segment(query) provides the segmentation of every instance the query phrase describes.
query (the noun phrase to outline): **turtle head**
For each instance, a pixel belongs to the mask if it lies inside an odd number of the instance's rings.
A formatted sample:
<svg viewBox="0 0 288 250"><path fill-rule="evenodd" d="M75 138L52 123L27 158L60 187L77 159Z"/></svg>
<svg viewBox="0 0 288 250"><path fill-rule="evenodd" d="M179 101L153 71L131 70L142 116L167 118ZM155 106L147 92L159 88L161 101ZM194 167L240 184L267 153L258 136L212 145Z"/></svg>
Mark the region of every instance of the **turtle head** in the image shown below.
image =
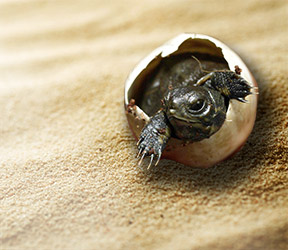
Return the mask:
<svg viewBox="0 0 288 250"><path fill-rule="evenodd" d="M164 104L167 117L173 128L173 132L176 137L180 139L185 139L193 141L199 141L209 137L220 129L225 120L227 107L226 108L224 98L218 91L201 86L185 86L183 87L175 88L169 90L164 99Z"/></svg>

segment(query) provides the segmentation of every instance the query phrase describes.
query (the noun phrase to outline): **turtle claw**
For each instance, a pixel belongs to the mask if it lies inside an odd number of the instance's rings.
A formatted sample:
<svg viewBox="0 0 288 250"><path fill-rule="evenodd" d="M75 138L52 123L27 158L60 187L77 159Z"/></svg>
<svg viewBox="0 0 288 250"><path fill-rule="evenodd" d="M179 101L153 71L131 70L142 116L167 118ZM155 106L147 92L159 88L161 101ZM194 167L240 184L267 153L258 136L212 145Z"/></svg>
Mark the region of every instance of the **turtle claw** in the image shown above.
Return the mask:
<svg viewBox="0 0 288 250"><path fill-rule="evenodd" d="M147 168L147 170L149 170L153 161L154 155L155 154L151 154L151 157L150 162Z"/></svg>
<svg viewBox="0 0 288 250"><path fill-rule="evenodd" d="M142 151L143 150L139 150L139 151L136 158L138 159ZM137 146L138 146L138 145L137 144Z"/></svg>
<svg viewBox="0 0 288 250"><path fill-rule="evenodd" d="M152 166L152 164L155 156L158 156L156 162L154 166L156 167L158 164L161 158L162 153L161 150L158 150L157 154L154 149L153 149L149 151L153 153L149 153L148 149L147 151L147 147L146 149L140 148L138 153L137 155L137 159L141 156L141 157L138 163L138 166L141 166L144 158L147 156L150 156L150 161L148 166L147 169L148 171Z"/></svg>
<svg viewBox="0 0 288 250"><path fill-rule="evenodd" d="M142 155L140 160L138 164L140 166L145 156L151 156L150 162L148 166L148 170L151 166L154 158L158 156L156 164L157 165L161 157L161 155L166 145L166 144L170 137L171 131L167 123L168 123L167 118L162 110L155 114L157 115L152 117L149 123L142 129L137 145L139 152L137 158Z"/></svg>
<svg viewBox="0 0 288 250"><path fill-rule="evenodd" d="M163 148L163 144L160 142L162 141L157 138L158 137L148 136L147 135L142 138L139 139L138 143L138 147L139 151L137 155L137 158L141 157L138 163L138 166L141 166L143 160L146 156L150 156L150 162L147 168L149 170L152 165L153 161L156 156L158 156L157 159L155 166L157 165L161 157L162 152Z"/></svg>
<svg viewBox="0 0 288 250"><path fill-rule="evenodd" d="M151 135L153 136L143 136L143 138L141 139L139 139L138 147L139 153L138 151L137 158L138 158L141 156L140 160L138 164L139 166L141 165L143 160L146 156L150 156L150 162L148 166L148 168L149 170L152 165L153 159L156 157L154 156L158 156L156 164L157 165L161 157L161 154L163 149L163 145L162 140L159 139L156 134Z"/></svg>
<svg viewBox="0 0 288 250"><path fill-rule="evenodd" d="M155 164L155 168L157 166L160 160L161 156L161 151L160 154L158 156L156 163Z"/></svg>
<svg viewBox="0 0 288 250"><path fill-rule="evenodd" d="M235 99L243 103L250 103L248 101L241 97L236 97Z"/></svg>
<svg viewBox="0 0 288 250"><path fill-rule="evenodd" d="M153 160L156 155L157 154L152 153L150 156L150 161L148 166L147 169L148 171L151 167L153 162ZM144 157L148 155L144 152L141 157L140 161L138 162L138 166L141 166L143 161ZM159 162L161 157L161 152L158 156L157 160L154 166L155 167L157 166Z"/></svg>
<svg viewBox="0 0 288 250"><path fill-rule="evenodd" d="M143 160L146 154L145 155L145 151L142 155L142 156L139 162L138 161L138 166L141 166Z"/></svg>

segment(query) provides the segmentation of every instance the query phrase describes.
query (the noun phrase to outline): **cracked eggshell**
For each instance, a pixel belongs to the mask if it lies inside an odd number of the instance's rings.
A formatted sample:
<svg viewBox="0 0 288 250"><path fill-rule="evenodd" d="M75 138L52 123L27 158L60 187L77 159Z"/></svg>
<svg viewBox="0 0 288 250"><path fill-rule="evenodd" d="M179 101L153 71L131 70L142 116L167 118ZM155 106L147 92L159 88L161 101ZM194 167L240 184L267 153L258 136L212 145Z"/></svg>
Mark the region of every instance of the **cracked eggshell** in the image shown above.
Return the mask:
<svg viewBox="0 0 288 250"><path fill-rule="evenodd" d="M126 112L128 123L137 141L144 124L149 121L149 117L137 104L145 83L147 79L156 69L162 59L168 56L189 53L203 53L223 58L225 59L230 70L234 71L236 64L242 69L241 76L248 81L252 87L257 87L257 83L248 68L237 54L226 45L214 38L205 35L184 33L179 35L156 49L139 63L130 74L125 84L125 90L124 103L126 111L130 108L129 103L131 99L135 99L135 105L132 112ZM254 93L246 97L248 103L244 103L234 100L230 100L227 116L226 120L220 130L209 138L198 142L189 143L184 145L182 140L174 138L170 139L163 153L162 158L170 159L189 166L208 168L226 159L236 153L244 144L252 130L255 122L258 96Z"/></svg>

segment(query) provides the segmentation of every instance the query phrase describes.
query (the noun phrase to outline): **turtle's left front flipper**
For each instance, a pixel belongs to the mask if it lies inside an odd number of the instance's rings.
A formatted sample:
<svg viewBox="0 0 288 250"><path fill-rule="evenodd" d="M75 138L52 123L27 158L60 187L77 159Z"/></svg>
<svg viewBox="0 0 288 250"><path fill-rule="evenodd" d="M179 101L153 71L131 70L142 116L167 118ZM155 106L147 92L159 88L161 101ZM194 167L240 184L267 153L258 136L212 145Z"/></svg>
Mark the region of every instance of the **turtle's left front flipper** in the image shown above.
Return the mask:
<svg viewBox="0 0 288 250"><path fill-rule="evenodd" d="M198 80L197 85L205 85L210 86L217 90L221 92L221 94L231 99L237 99L237 100L242 102L246 102L245 97L251 94L252 94L251 89L251 87L247 81L238 74L232 71L215 71L210 73Z"/></svg>
<svg viewBox="0 0 288 250"><path fill-rule="evenodd" d="M139 153L138 155L142 154L139 164L140 165L142 161L145 156L151 155L151 159L148 170L153 160L154 156L159 156L155 165L157 165L161 157L163 151L167 143L171 136L171 130L168 124L169 123L163 110L161 110L154 115L142 130L137 144L138 146Z"/></svg>

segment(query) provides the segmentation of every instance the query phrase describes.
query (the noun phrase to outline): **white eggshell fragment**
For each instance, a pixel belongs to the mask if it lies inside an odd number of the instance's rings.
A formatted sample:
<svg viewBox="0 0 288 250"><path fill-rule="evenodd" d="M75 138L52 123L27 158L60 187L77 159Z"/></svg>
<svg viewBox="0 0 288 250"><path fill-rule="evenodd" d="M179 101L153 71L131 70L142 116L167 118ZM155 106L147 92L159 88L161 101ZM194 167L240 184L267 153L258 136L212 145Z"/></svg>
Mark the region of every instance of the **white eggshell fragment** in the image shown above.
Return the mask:
<svg viewBox="0 0 288 250"><path fill-rule="evenodd" d="M149 116L142 111L141 107L137 106L137 98L147 83L145 80L157 67L162 59L168 56L189 53L204 53L213 56L221 57L225 59L231 71L234 71L237 64L242 70L241 75L253 88L254 93L246 97L247 103L243 103L236 100L230 100L227 116L226 120L218 132L217 132L209 138L201 141L185 144L181 140L174 138L170 139L163 153L163 158L174 160L189 166L208 168L224 160L238 151L244 144L252 130L255 122L257 105L257 95L255 89L257 89L257 83L247 67L237 54L224 44L216 39L205 35L184 33L179 35L158 48L141 61L130 74L125 85L125 94L124 101L127 118L131 129L137 140L144 125L149 120ZM135 104L131 105L131 99L135 99Z"/></svg>

